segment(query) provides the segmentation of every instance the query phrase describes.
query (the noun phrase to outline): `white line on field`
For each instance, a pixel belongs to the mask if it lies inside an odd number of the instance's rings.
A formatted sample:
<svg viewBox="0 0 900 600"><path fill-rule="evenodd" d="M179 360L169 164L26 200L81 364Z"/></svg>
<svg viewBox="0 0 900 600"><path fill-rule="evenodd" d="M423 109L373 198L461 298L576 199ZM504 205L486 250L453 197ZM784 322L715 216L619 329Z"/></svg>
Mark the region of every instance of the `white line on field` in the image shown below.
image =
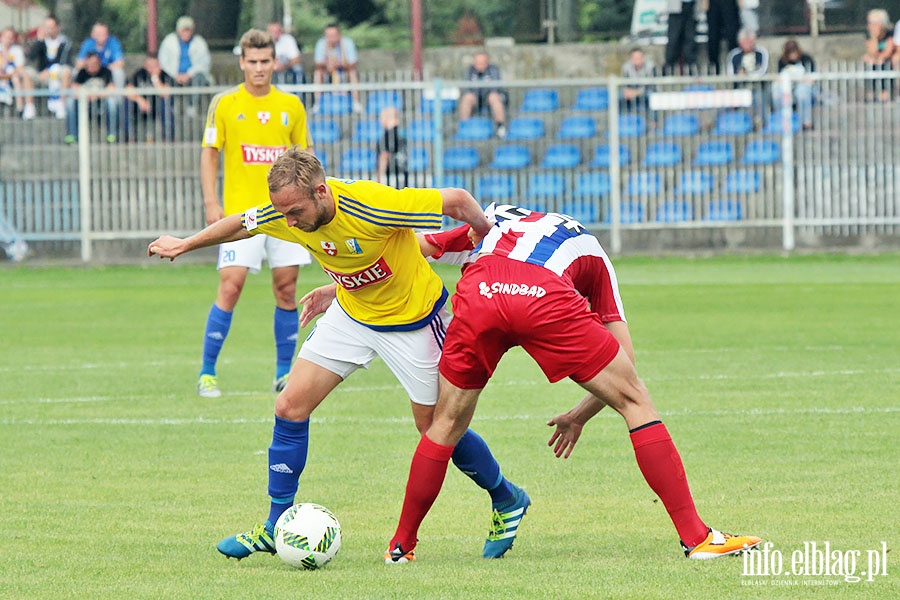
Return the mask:
<svg viewBox="0 0 900 600"><path fill-rule="evenodd" d="M102 418L80 419L1 419L0 425L64 426L69 425L110 425L171 426L200 425L271 425L272 418L246 419L220 419L201 417L183 419L128 419ZM810 407L804 408L702 409L684 409L659 412L663 416L738 416L755 417L790 415L867 415L900 413L900 407L848 407L835 409ZM312 417L312 423L338 424L347 423L376 424L389 424L412 423L412 417L332 417L318 418ZM525 421L536 420L544 423L549 416L520 414L480 417L476 416L475 422L521 420ZM611 410L600 415L609 418L618 417Z"/></svg>

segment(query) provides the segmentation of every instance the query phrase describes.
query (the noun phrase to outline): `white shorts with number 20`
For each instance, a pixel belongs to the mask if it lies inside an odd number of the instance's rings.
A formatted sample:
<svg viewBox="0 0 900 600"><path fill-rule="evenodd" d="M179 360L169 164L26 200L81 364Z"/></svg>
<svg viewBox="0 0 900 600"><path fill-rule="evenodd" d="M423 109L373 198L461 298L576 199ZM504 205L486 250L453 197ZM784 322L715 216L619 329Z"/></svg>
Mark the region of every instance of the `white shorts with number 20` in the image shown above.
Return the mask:
<svg viewBox="0 0 900 600"><path fill-rule="evenodd" d="M443 307L426 327L411 331L385 332L372 330L349 317L338 302L334 300L302 345L297 356L322 367L345 379L358 368L367 368L376 356L380 357L395 375L413 402L417 404L432 406L436 404L438 393L438 368L445 332L452 315Z"/></svg>
<svg viewBox="0 0 900 600"><path fill-rule="evenodd" d="M247 239L224 243L219 245L217 269L236 266L248 268L254 274L260 272L262 261L265 257L270 268L307 265L311 263L311 256L303 247L295 243L260 234Z"/></svg>

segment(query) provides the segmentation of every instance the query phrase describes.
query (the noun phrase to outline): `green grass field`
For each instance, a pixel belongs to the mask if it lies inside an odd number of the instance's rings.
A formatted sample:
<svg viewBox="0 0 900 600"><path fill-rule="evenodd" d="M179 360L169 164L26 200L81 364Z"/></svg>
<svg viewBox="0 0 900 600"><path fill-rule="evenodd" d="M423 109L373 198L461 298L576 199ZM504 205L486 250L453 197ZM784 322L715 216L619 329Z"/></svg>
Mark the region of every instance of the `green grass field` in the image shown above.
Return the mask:
<svg viewBox="0 0 900 600"><path fill-rule="evenodd" d="M479 558L489 519L488 497L451 467L443 492L422 527L417 564L387 567L380 560L399 514L409 462L418 438L402 391L381 362L349 379L314 414L309 461L297 499L328 505L343 523L343 546L336 559L321 572L294 571L269 555L228 562L214 550L218 540L266 516L266 454L272 428L272 305L268 274L250 279L218 367L222 399L202 400L194 394L203 324L217 282L213 266L149 262L145 268L0 268L0 598L809 598L900 598L900 556L887 553L886 574L856 583L826 576L744 576L742 558L703 562L685 561L669 518L639 474L621 417L605 411L590 423L570 460L555 459L546 444L550 431L544 421L578 401L581 391L569 381L550 386L527 355L512 351L483 395L472 426L487 439L509 478L525 486L533 501L514 548L502 561ZM615 262L641 373L682 454L700 515L719 530L758 534L771 542L790 571L792 554L811 541L844 552L861 551L855 574L866 569L867 550L896 549L900 539L900 254L874 256L626 257ZM301 291L326 281L319 270L303 271ZM440 270L449 286L456 271Z"/></svg>

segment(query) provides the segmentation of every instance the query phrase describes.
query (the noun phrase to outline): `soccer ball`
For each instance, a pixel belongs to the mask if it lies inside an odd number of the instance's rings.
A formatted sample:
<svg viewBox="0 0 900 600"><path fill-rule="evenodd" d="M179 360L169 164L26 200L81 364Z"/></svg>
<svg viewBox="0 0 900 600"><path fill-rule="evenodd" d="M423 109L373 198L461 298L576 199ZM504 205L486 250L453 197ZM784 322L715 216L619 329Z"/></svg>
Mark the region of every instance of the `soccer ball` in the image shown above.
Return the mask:
<svg viewBox="0 0 900 600"><path fill-rule="evenodd" d="M338 520L326 507L312 503L300 503L291 507L280 516L275 525L275 545L278 556L291 567L312 570L322 567L334 558L341 546L341 529Z"/></svg>

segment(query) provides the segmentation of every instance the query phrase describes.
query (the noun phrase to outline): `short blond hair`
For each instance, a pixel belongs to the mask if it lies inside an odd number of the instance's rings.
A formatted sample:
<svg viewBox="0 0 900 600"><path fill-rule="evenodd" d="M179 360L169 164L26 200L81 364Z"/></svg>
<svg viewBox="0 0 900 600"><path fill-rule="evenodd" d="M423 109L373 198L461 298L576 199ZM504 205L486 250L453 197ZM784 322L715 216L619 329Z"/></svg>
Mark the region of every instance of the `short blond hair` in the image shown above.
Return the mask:
<svg viewBox="0 0 900 600"><path fill-rule="evenodd" d="M316 156L306 149L299 146L293 146L279 156L273 164L267 176L267 182L270 193L276 193L286 187L295 187L306 192L310 198L314 196L316 185L324 181L325 177L324 168Z"/></svg>
<svg viewBox="0 0 900 600"><path fill-rule="evenodd" d="M271 49L274 59L275 53L275 42L271 35L264 31L257 29L251 29L242 35L239 43L242 57L246 56L246 51L250 49L263 49L267 48Z"/></svg>

